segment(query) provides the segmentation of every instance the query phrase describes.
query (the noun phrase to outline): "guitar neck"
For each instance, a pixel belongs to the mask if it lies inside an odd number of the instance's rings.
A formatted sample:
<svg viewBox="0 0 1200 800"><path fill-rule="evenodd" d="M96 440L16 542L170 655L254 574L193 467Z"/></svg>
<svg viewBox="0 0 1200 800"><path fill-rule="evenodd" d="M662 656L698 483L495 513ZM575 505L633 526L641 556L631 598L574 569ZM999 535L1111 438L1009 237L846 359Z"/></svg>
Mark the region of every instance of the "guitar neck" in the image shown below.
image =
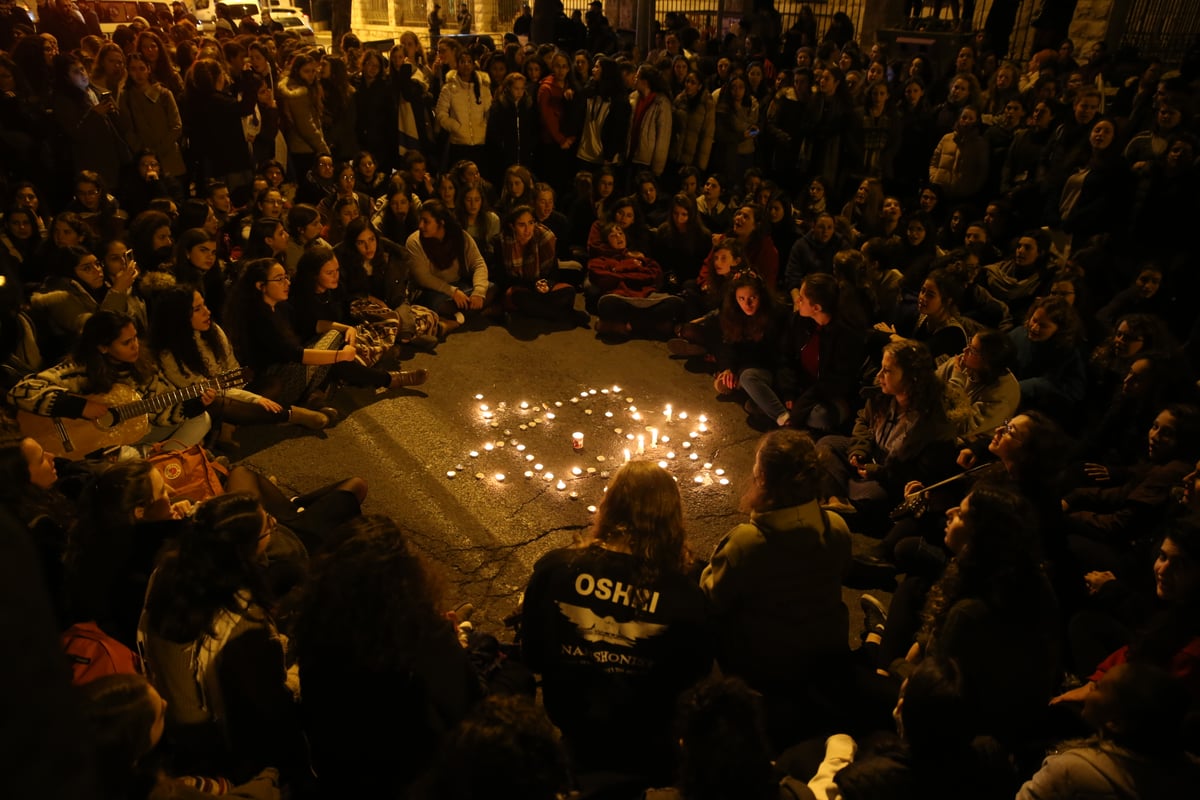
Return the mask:
<svg viewBox="0 0 1200 800"><path fill-rule="evenodd" d="M111 409L119 421L142 415L156 412L182 403L203 394L207 389L216 387L214 383L206 380L189 386L158 394L136 401L116 406Z"/></svg>

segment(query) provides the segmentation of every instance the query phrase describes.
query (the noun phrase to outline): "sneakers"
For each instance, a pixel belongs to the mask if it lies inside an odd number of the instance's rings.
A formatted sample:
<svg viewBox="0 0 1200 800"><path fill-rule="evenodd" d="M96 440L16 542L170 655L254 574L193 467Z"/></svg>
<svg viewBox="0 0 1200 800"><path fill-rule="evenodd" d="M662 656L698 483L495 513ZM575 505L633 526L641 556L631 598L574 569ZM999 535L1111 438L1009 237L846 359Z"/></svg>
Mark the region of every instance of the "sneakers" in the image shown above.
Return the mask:
<svg viewBox="0 0 1200 800"><path fill-rule="evenodd" d="M426 369L418 369L416 370L410 370L392 371L388 373L390 377L390 383L388 388L393 390L399 388L419 385L426 382L428 373Z"/></svg>
<svg viewBox="0 0 1200 800"><path fill-rule="evenodd" d="M874 634L880 636L884 634L888 615L887 610L879 599L870 594L863 594L860 599L860 606L864 614L863 635Z"/></svg>
<svg viewBox="0 0 1200 800"><path fill-rule="evenodd" d="M608 319L599 319L595 320L594 329L597 335L602 337L619 338L628 338L631 334L631 329L629 323Z"/></svg>
<svg viewBox="0 0 1200 800"><path fill-rule="evenodd" d="M701 345L692 342L685 338L673 338L668 340L667 347L671 355L685 357L692 357L705 355L707 349Z"/></svg>

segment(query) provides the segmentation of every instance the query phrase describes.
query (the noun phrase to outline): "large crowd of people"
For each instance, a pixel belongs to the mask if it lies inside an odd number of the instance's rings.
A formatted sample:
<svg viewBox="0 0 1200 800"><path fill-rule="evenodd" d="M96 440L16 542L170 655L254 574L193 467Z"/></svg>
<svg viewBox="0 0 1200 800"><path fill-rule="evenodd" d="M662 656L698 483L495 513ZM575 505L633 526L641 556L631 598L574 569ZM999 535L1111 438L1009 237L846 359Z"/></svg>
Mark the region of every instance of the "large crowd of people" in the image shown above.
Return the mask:
<svg viewBox="0 0 1200 800"><path fill-rule="evenodd" d="M71 662L48 663L39 680L67 691L89 756L79 764L99 797L471 797L722 798L1177 797L1200 772L1200 320L1190 224L1199 207L1195 64L1173 71L1152 57L1119 64L1099 45L1080 64L1070 40L1016 64L979 34L965 34L948 65L856 40L846 18L819 34L811 12L784 32L766 2L724 38L672 13L643 53L612 31L598 2L539 44L527 8L504 39L402 36L384 52L347 33L331 54L253 16L235 20L226 8L208 32L177 2L174 19L139 17L103 38L88 3L54 0L31 26L6 3L0 6L0 337L6 407L0 441L0 511L29 532L26 575L46 609L20 619L61 633ZM399 392L430 377L399 365L408 351L510 325L592 329L601 340L660 339L673 363L711 372L714 394L743 401L748 425L762 433L739 509L748 515L709 554L690 551L681 494L666 470L638 459L615 472L584 541L535 563L510 632L476 632L408 531L386 516L363 514L367 483L352 475L299 498L237 462L237 427L268 424L320 430L339 421L331 396L342 384ZM153 459L175 449L222 474L200 502L180 498ZM845 587L861 590L862 645L852 648ZM876 540L868 552L852 553L851 531Z"/></svg>

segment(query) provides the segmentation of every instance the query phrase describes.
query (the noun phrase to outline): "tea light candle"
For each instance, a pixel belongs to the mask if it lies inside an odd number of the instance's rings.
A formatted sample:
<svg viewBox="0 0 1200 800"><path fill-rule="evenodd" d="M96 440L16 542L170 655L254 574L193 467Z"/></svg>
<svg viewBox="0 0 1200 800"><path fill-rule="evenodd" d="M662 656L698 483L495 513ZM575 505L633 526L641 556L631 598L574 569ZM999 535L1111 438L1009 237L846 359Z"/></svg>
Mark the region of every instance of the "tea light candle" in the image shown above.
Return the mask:
<svg viewBox="0 0 1200 800"><path fill-rule="evenodd" d="M684 441L681 446L685 449L690 449L691 445L690 441Z"/></svg>
<svg viewBox="0 0 1200 800"><path fill-rule="evenodd" d="M492 419L494 415L491 411L484 411L481 416L485 419Z"/></svg>
<svg viewBox="0 0 1200 800"><path fill-rule="evenodd" d="M455 470L448 470L446 473L447 478L453 479L456 475L457 474Z"/></svg>
<svg viewBox="0 0 1200 800"><path fill-rule="evenodd" d="M606 461L606 457L602 455L598 455L596 458L597 463L598 462L602 462Z"/></svg>
<svg viewBox="0 0 1200 800"><path fill-rule="evenodd" d="M472 450L473 451L469 451L468 455L472 458L477 458L479 455L478 451Z"/></svg>
<svg viewBox="0 0 1200 800"><path fill-rule="evenodd" d="M477 480L481 480L485 477L484 473L480 472L475 474L476 481Z"/></svg>
<svg viewBox="0 0 1200 800"><path fill-rule="evenodd" d="M641 421L642 417L640 413L641 412L634 412L632 415L632 419L635 421Z"/></svg>
<svg viewBox="0 0 1200 800"><path fill-rule="evenodd" d="M708 429L706 424L702 423L698 425L698 430L701 432L707 432Z"/></svg>
<svg viewBox="0 0 1200 800"><path fill-rule="evenodd" d="M632 442L635 438L634 434L630 433L626 435L626 439Z"/></svg>
<svg viewBox="0 0 1200 800"><path fill-rule="evenodd" d="M703 477L699 475L698 475L694 477L694 483L698 484L702 484L704 481Z"/></svg>
<svg viewBox="0 0 1200 800"><path fill-rule="evenodd" d="M516 448L518 452L523 452L526 448L527 447L523 444L518 444L517 443Z"/></svg>
<svg viewBox="0 0 1200 800"><path fill-rule="evenodd" d="M729 483L729 479L723 477L719 479L719 484L723 486L728 485Z"/></svg>
<svg viewBox="0 0 1200 800"><path fill-rule="evenodd" d="M541 463L537 463L535 464L534 465L534 469L539 472L543 470L543 464Z"/></svg>
<svg viewBox="0 0 1200 800"><path fill-rule="evenodd" d="M688 416L687 412L679 412L678 416L677 414L679 420L685 420L689 417Z"/></svg>
<svg viewBox="0 0 1200 800"><path fill-rule="evenodd" d="M573 475L577 476L581 475L583 471L580 467L576 466L571 469Z"/></svg>
<svg viewBox="0 0 1200 800"><path fill-rule="evenodd" d="M639 433L636 437L637 447L637 454L640 455L644 454L645 446L645 437Z"/></svg>
<svg viewBox="0 0 1200 800"><path fill-rule="evenodd" d="M577 500L579 496L577 492L573 491L572 490L569 494L569 498L572 500Z"/></svg>
<svg viewBox="0 0 1200 800"><path fill-rule="evenodd" d="M494 449L494 445L490 442L486 443L485 442L484 449L486 451L491 451Z"/></svg>
<svg viewBox="0 0 1200 800"><path fill-rule="evenodd" d="M559 407L561 408L563 404L561 401L555 401L554 403L555 407Z"/></svg>
<svg viewBox="0 0 1200 800"><path fill-rule="evenodd" d="M668 451L666 455L668 459L674 459L676 455L674 451Z"/></svg>
<svg viewBox="0 0 1200 800"><path fill-rule="evenodd" d="M613 385L611 390L615 393L619 393L621 391L621 387L617 385Z"/></svg>
<svg viewBox="0 0 1200 800"><path fill-rule="evenodd" d="M590 513L596 513L597 509L597 507L593 505L589 505L586 510Z"/></svg>
<svg viewBox="0 0 1200 800"><path fill-rule="evenodd" d="M632 405L627 409L631 412L637 412L638 410L636 406Z"/></svg>
<svg viewBox="0 0 1200 800"><path fill-rule="evenodd" d="M612 418L614 413L610 411L606 411L603 415L607 418Z"/></svg>
<svg viewBox="0 0 1200 800"><path fill-rule="evenodd" d="M526 461L534 461L536 457L532 454L528 454L524 457Z"/></svg>
<svg viewBox="0 0 1200 800"><path fill-rule="evenodd" d="M556 418L556 415L552 412L547 412L545 416L546 420L548 421L552 420Z"/></svg>
<svg viewBox="0 0 1200 800"><path fill-rule="evenodd" d="M566 489L566 485L563 480L559 480L556 484L556 489L561 491Z"/></svg>
<svg viewBox="0 0 1200 800"><path fill-rule="evenodd" d="M715 470L715 474L719 476L721 476L725 474L725 470L723 468L719 468ZM710 464L706 464L705 467L707 468L711 466Z"/></svg>
<svg viewBox="0 0 1200 800"><path fill-rule="evenodd" d="M480 410L486 412L490 410L489 406L486 404L481 404L480 406Z"/></svg>
<svg viewBox="0 0 1200 800"><path fill-rule="evenodd" d="M580 397L586 397L588 396L588 392L586 391L584 391L580 393Z"/></svg>
<svg viewBox="0 0 1200 800"><path fill-rule="evenodd" d="M528 425L526 424L521 424L519 427L520 430L528 430Z"/></svg>
<svg viewBox="0 0 1200 800"><path fill-rule="evenodd" d="M689 459L693 461L698 460L698 454L693 452L689 455Z"/></svg>
<svg viewBox="0 0 1200 800"><path fill-rule="evenodd" d="M474 396L476 400L481 400L484 398L484 394L478 393Z"/></svg>
<svg viewBox="0 0 1200 800"><path fill-rule="evenodd" d="M613 429L615 434L619 434L618 435L622 434L623 430L622 428L618 427Z"/></svg>
<svg viewBox="0 0 1200 800"><path fill-rule="evenodd" d="M588 390L588 394L591 395L595 395L597 394L597 390L593 388Z"/></svg>
<svg viewBox="0 0 1200 800"><path fill-rule="evenodd" d="M524 409L528 409L529 405L526 401L522 401L520 404L520 408L524 410Z"/></svg>
<svg viewBox="0 0 1200 800"><path fill-rule="evenodd" d="M587 409L584 411L585 415L591 415L593 414L593 410L591 409Z"/></svg>
<svg viewBox="0 0 1200 800"><path fill-rule="evenodd" d="M694 439L695 438L699 437L699 433L697 431L693 431L689 432L689 437Z"/></svg>
<svg viewBox="0 0 1200 800"><path fill-rule="evenodd" d="M670 441L670 437L668 435L664 435L660 437L661 442L665 444L669 442Z"/></svg>
<svg viewBox="0 0 1200 800"><path fill-rule="evenodd" d="M494 477L497 482L503 482L506 477L504 473L496 473Z"/></svg>
<svg viewBox="0 0 1200 800"><path fill-rule="evenodd" d="M569 399L571 403L578 403L579 398L577 397L573 397Z"/></svg>
<svg viewBox="0 0 1200 800"><path fill-rule="evenodd" d="M587 467L586 472L590 475L595 474L598 470L594 467Z"/></svg>
<svg viewBox="0 0 1200 800"><path fill-rule="evenodd" d="M533 471L527 469L524 473L524 477L527 479L531 479L534 475Z"/></svg>
<svg viewBox="0 0 1200 800"><path fill-rule="evenodd" d="M547 482L551 481L555 478L554 477L553 473L550 472L546 472L543 477Z"/></svg>
<svg viewBox="0 0 1200 800"><path fill-rule="evenodd" d="M699 423L705 423L707 422L707 418L705 414L701 414L698 418Z"/></svg>
<svg viewBox="0 0 1200 800"><path fill-rule="evenodd" d="M658 465L659 467L665 469L668 467L668 462L664 460L659 460Z"/></svg>

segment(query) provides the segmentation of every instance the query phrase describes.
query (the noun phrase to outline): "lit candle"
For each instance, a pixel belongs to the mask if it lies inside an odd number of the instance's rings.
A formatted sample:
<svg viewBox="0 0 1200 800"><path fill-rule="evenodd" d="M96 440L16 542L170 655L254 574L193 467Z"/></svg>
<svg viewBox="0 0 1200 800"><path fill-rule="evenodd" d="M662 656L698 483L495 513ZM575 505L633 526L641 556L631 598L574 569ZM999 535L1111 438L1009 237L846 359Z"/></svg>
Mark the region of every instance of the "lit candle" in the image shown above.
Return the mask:
<svg viewBox="0 0 1200 800"><path fill-rule="evenodd" d="M701 414L698 419L700 423L706 423L707 419L706 415L702 414Z"/></svg>
<svg viewBox="0 0 1200 800"><path fill-rule="evenodd" d="M506 477L504 473L496 473L494 477L497 482L503 482Z"/></svg>
<svg viewBox="0 0 1200 800"><path fill-rule="evenodd" d="M623 430L622 428L618 427L613 429L615 434L619 434L618 435L622 434Z"/></svg>
<svg viewBox="0 0 1200 800"><path fill-rule="evenodd" d="M640 413L641 412L634 412L632 415L632 419L635 421L641 421L642 417Z"/></svg>
<svg viewBox="0 0 1200 800"><path fill-rule="evenodd" d="M635 438L634 434L630 433L626 435L626 439L632 442Z"/></svg>
<svg viewBox="0 0 1200 800"><path fill-rule="evenodd" d="M694 452L687 457L691 460L694 461L698 460L698 454Z"/></svg>
<svg viewBox="0 0 1200 800"><path fill-rule="evenodd" d="M538 423L536 420L532 420L528 423L528 427L531 428L536 427Z"/></svg>
<svg viewBox="0 0 1200 800"><path fill-rule="evenodd" d="M484 394L476 394L474 399L481 400L484 398Z"/></svg>
<svg viewBox="0 0 1200 800"><path fill-rule="evenodd" d="M707 432L708 428L706 424L703 423L699 424L698 429L701 432Z"/></svg>
<svg viewBox="0 0 1200 800"><path fill-rule="evenodd" d="M610 411L606 411L604 415L607 418L612 418L614 413Z"/></svg>
<svg viewBox="0 0 1200 800"><path fill-rule="evenodd" d="M526 448L527 447L523 444L518 444L517 443L516 448L519 452L523 452Z"/></svg>
<svg viewBox="0 0 1200 800"><path fill-rule="evenodd" d="M675 457L675 452L673 451L668 451L666 455L668 459L674 459Z"/></svg>
<svg viewBox="0 0 1200 800"><path fill-rule="evenodd" d="M597 507L593 505L588 505L587 509L589 513L596 513L597 509Z"/></svg>
<svg viewBox="0 0 1200 800"><path fill-rule="evenodd" d="M719 479L719 484L724 486L729 484L729 479L723 477Z"/></svg>
<svg viewBox="0 0 1200 800"><path fill-rule="evenodd" d="M537 463L533 465L535 470L536 471L540 472L543 468L543 464L541 463Z"/></svg>
<svg viewBox="0 0 1200 800"><path fill-rule="evenodd" d="M694 482L697 484L702 484L704 481L703 477L699 475L698 475L694 477Z"/></svg>
<svg viewBox="0 0 1200 800"><path fill-rule="evenodd" d="M697 431L693 431L689 432L689 437L694 439L695 438L699 437L699 433Z"/></svg>
<svg viewBox="0 0 1200 800"><path fill-rule="evenodd" d="M591 409L587 409L584 411L585 415L591 415L593 414L593 410Z"/></svg>
<svg viewBox="0 0 1200 800"><path fill-rule="evenodd" d="M624 461L625 463L629 463L631 458L631 451L626 447L623 451Z"/></svg>
<svg viewBox="0 0 1200 800"><path fill-rule="evenodd" d="M589 475L594 474L598 471L595 467L589 467L585 470Z"/></svg>
<svg viewBox="0 0 1200 800"><path fill-rule="evenodd" d="M552 412L547 412L545 416L546 420L552 420L556 418L556 415Z"/></svg>
<svg viewBox="0 0 1200 800"><path fill-rule="evenodd" d="M526 401L522 401L520 404L520 408L524 410L524 409L528 409L529 405Z"/></svg>
<svg viewBox="0 0 1200 800"><path fill-rule="evenodd" d="M569 399L571 403L578 403L579 398L575 397L573 397Z"/></svg>
<svg viewBox="0 0 1200 800"><path fill-rule="evenodd" d="M593 388L588 390L588 394L591 395L595 395L597 394L597 390Z"/></svg>
<svg viewBox="0 0 1200 800"><path fill-rule="evenodd" d="M490 441L483 446L485 451L492 451L494 448L494 446Z"/></svg>
<svg viewBox="0 0 1200 800"><path fill-rule="evenodd" d="M621 387L617 385L613 385L611 390L615 393L619 393L621 391Z"/></svg>
<svg viewBox="0 0 1200 800"><path fill-rule="evenodd" d="M681 420L685 420L689 417L688 416L687 412L680 412L678 415L678 419Z"/></svg>
<svg viewBox="0 0 1200 800"><path fill-rule="evenodd" d="M668 423L672 421L672 407L669 403L664 409L663 413Z"/></svg>
<svg viewBox="0 0 1200 800"><path fill-rule="evenodd" d="M492 419L494 415L491 411L484 411L481 416L485 419Z"/></svg>
<svg viewBox="0 0 1200 800"><path fill-rule="evenodd" d="M661 468L666 469L668 466L668 462L664 460L662 460L658 462L658 466Z"/></svg>
<svg viewBox="0 0 1200 800"><path fill-rule="evenodd" d="M479 455L478 451L472 450L473 451L469 451L469 456L472 458L477 458Z"/></svg>
<svg viewBox="0 0 1200 800"><path fill-rule="evenodd" d="M598 455L596 458L597 463L598 462L604 462L606 459L606 457L602 455Z"/></svg>
<svg viewBox="0 0 1200 800"><path fill-rule="evenodd" d="M547 482L551 481L555 478L554 477L553 473L549 472L546 472L543 477Z"/></svg>
<svg viewBox="0 0 1200 800"><path fill-rule="evenodd" d="M632 405L627 409L631 412L637 412L638 410L636 406Z"/></svg>
<svg viewBox="0 0 1200 800"><path fill-rule="evenodd" d="M485 476L484 473L480 472L475 474L475 478L478 480L482 480Z"/></svg>
<svg viewBox="0 0 1200 800"><path fill-rule="evenodd" d="M578 498L578 493L574 491L573 491L569 493L569 498L573 500L577 500Z"/></svg>
<svg viewBox="0 0 1200 800"><path fill-rule="evenodd" d="M681 446L685 449L690 449L691 445L690 441L684 441Z"/></svg>
<svg viewBox="0 0 1200 800"><path fill-rule="evenodd" d="M657 447L658 443L658 428L647 428L651 435L651 447Z"/></svg>
<svg viewBox="0 0 1200 800"><path fill-rule="evenodd" d="M448 470L446 473L447 478L453 479L456 475L457 474L455 470Z"/></svg>
<svg viewBox="0 0 1200 800"><path fill-rule="evenodd" d="M527 479L531 479L534 475L533 471L527 469L524 473L524 477Z"/></svg>
<svg viewBox="0 0 1200 800"><path fill-rule="evenodd" d="M669 442L670 441L670 437L669 436L664 434L661 438L661 442L665 444Z"/></svg>
<svg viewBox="0 0 1200 800"><path fill-rule="evenodd" d="M637 454L641 456L644 452L645 446L645 439L643 435L639 434L636 436L637 448Z"/></svg>
<svg viewBox="0 0 1200 800"><path fill-rule="evenodd" d="M583 448L584 438L584 434L581 432L574 432L572 435L572 445L574 450L580 450Z"/></svg>
<svg viewBox="0 0 1200 800"><path fill-rule="evenodd" d="M582 474L583 469L577 466L571 469L572 475L578 476Z"/></svg>
<svg viewBox="0 0 1200 800"><path fill-rule="evenodd" d="M560 401L555 401L554 405L556 406L554 407L562 407L563 403Z"/></svg>
<svg viewBox="0 0 1200 800"><path fill-rule="evenodd" d="M585 399L588 395L588 391L584 391L580 393L580 397L585 397Z"/></svg>
<svg viewBox="0 0 1200 800"><path fill-rule="evenodd" d="M556 484L556 489L561 491L566 489L566 485L563 480L559 480Z"/></svg>
<svg viewBox="0 0 1200 800"><path fill-rule="evenodd" d="M524 457L526 461L534 461L536 457L532 454L528 454Z"/></svg>

